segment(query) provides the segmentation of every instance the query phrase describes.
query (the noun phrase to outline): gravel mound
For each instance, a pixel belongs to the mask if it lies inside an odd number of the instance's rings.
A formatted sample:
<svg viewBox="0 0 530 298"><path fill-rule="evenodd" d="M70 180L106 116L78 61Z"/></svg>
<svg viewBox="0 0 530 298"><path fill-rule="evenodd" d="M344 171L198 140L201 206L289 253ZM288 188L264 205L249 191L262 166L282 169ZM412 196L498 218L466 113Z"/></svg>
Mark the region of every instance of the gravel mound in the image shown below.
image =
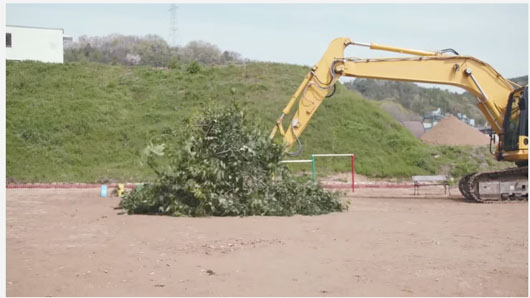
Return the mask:
<svg viewBox="0 0 530 298"><path fill-rule="evenodd" d="M443 119L435 126L421 136L421 140L426 143L438 145L464 145L481 146L488 145L490 139L488 135L484 134L478 130L452 116L448 116Z"/></svg>

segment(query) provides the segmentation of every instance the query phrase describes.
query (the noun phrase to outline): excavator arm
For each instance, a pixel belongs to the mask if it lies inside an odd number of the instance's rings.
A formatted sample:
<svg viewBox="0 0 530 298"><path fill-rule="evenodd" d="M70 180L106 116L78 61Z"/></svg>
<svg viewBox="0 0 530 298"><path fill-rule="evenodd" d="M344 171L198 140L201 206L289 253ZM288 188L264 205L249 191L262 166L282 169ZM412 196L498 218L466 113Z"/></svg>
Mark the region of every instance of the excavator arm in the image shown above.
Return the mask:
<svg viewBox="0 0 530 298"><path fill-rule="evenodd" d="M366 44L353 42L347 38L338 38L333 40L321 60L311 70L306 76L278 119L270 137L273 138L278 131L282 135L288 151L297 141L299 146L298 150L290 155L298 155L301 150L301 143L299 138L318 108L334 87L334 85L341 76L431 83L451 85L463 88L477 97L477 105L491 126L497 134L502 135L504 116L510 95L519 86L505 79L488 64L473 57L445 53L452 50L435 52L407 49L375 44ZM350 58L344 57L344 49L350 45L365 46L375 50L397 52L411 55L397 58L382 58L372 59ZM286 129L282 125L284 117L289 114L298 101L298 107Z"/></svg>

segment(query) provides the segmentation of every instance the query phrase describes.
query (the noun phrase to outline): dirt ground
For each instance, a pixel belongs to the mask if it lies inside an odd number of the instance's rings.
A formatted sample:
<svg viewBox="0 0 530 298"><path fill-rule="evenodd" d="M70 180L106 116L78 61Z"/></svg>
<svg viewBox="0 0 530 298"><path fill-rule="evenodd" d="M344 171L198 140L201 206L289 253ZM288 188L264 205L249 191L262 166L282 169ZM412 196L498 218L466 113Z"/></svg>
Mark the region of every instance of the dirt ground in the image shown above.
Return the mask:
<svg viewBox="0 0 530 298"><path fill-rule="evenodd" d="M7 271L7 296L528 296L528 203L482 204L463 202L458 195L445 196L441 187L421 189L422 196L412 196L413 189L359 189L344 196L351 202L348 212L318 216L223 218L177 218L161 216L119 215L118 198L100 198L98 189L7 189Z"/></svg>

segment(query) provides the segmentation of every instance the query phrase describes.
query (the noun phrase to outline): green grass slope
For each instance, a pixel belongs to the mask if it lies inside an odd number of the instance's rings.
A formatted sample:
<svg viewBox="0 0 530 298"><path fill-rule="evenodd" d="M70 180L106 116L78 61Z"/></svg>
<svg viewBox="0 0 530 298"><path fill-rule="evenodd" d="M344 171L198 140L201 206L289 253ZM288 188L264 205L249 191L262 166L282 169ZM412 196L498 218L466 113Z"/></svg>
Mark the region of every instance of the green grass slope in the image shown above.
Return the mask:
<svg viewBox="0 0 530 298"><path fill-rule="evenodd" d="M6 117L7 181L30 182L93 182L116 181L146 181L154 176L148 168L140 163L141 153L149 141L165 130L181 125L187 117L207 104L222 105L234 100L244 106L263 128L269 130L292 94L308 71L306 67L268 63L251 63L241 66L202 67L197 73L190 73L184 64L172 70L108 65L89 63L53 64L8 61L6 70L7 88ZM378 177L401 177L442 171L456 175L491 166L493 162L484 149L433 147L421 143L375 103L366 100L339 85L336 95L325 101L302 136L304 150L301 158L307 158L312 153L355 153L357 157L357 171L361 174ZM348 162L339 159L318 161L318 171L348 170ZM295 169L308 169L306 165L298 165Z"/></svg>

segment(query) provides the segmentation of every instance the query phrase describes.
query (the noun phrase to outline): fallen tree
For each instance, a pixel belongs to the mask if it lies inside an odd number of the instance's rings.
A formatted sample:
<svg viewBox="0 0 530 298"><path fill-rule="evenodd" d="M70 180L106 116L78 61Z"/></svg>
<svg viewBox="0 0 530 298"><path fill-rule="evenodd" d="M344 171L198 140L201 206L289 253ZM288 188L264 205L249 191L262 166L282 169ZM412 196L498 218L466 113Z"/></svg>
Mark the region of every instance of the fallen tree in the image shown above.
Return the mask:
<svg viewBox="0 0 530 298"><path fill-rule="evenodd" d="M345 210L346 206L339 200L338 195L327 191L309 181L302 182L291 173L285 164L280 163L284 147L273 142L254 124L247 120L243 111L235 105L229 107L213 109L205 109L200 115L190 118L186 129L167 132L156 142L152 142L144 152L147 164L157 173L157 179L151 183L144 184L125 195L119 205L131 214L160 214L178 216L228 216L273 215L288 216L296 214L313 215Z"/></svg>

